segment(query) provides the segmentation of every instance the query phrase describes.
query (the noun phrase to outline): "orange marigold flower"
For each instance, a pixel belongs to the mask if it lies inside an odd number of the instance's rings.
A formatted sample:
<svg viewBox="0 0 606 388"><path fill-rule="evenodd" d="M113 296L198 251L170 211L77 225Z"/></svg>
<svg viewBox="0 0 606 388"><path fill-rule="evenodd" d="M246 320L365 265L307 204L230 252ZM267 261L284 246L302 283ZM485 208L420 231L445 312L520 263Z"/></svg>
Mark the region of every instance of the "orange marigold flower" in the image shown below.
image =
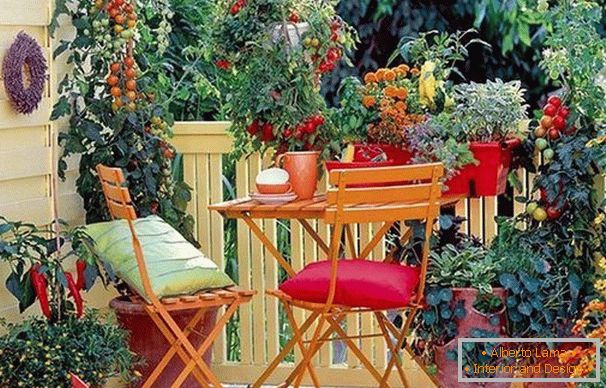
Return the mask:
<svg viewBox="0 0 606 388"><path fill-rule="evenodd" d="M418 76L420 74L420 70L416 68L412 68L410 71L413 76Z"/></svg>
<svg viewBox="0 0 606 388"><path fill-rule="evenodd" d="M389 69L388 69L385 71L384 78L386 81L391 81L395 80L396 76L395 72Z"/></svg>
<svg viewBox="0 0 606 388"><path fill-rule="evenodd" d="M364 77L364 81L366 84L379 82L375 73L369 72Z"/></svg>
<svg viewBox="0 0 606 388"><path fill-rule="evenodd" d="M382 68L378 70L377 69L376 76L378 81L380 82L385 80L385 74L387 70L387 69Z"/></svg>
<svg viewBox="0 0 606 388"><path fill-rule="evenodd" d="M362 104L367 108L369 108L375 105L376 104L376 100L375 97L367 95L362 98Z"/></svg>
<svg viewBox="0 0 606 388"><path fill-rule="evenodd" d="M392 98L397 96L397 88L393 86L389 85L391 86L387 86L384 90L385 95L388 97L392 97Z"/></svg>
<svg viewBox="0 0 606 388"><path fill-rule="evenodd" d="M408 97L408 93L406 89L404 88L398 88L396 92L396 97L402 100L404 100Z"/></svg>
<svg viewBox="0 0 606 388"><path fill-rule="evenodd" d="M407 108L407 104L402 101L397 101L395 105L396 109L401 112L405 112Z"/></svg>
<svg viewBox="0 0 606 388"><path fill-rule="evenodd" d="M407 72L411 69L410 68L407 64L402 64L397 67L397 69L398 69L406 73Z"/></svg>

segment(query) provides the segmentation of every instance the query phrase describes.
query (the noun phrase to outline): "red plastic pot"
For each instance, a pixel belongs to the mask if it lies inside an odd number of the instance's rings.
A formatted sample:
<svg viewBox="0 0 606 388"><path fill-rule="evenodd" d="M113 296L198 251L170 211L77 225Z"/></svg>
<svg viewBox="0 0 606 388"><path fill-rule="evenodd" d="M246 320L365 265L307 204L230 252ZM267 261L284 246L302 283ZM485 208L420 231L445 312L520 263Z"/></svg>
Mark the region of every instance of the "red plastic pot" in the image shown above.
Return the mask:
<svg viewBox="0 0 606 388"><path fill-rule="evenodd" d="M113 298L109 306L115 311L119 325L129 332L129 349L144 358L145 364L137 369L142 373L142 378L132 387L140 387L154 369L169 348L169 344L162 333L158 329L155 324L144 310L143 305L132 303L124 297ZM208 309L204 317L194 329L203 335L191 335L190 339L195 347L199 346L214 326L216 321L217 309ZM183 369L183 364L178 356L175 356L157 380L154 386L165 387L170 386ZM173 318L180 327L184 328L194 316L198 309L190 309L171 312ZM191 375L181 387L200 387L197 382ZM210 348L202 357L209 366L212 360L212 352Z"/></svg>
<svg viewBox="0 0 606 388"><path fill-rule="evenodd" d="M460 174L445 183L449 188L446 192L447 195L465 195L469 197L492 196L502 195L506 191L507 180L512 158L512 152L514 148L520 145L521 141L518 139L511 139L501 142L471 142L469 147L475 158L478 162L478 165L471 164L464 167L460 170Z"/></svg>

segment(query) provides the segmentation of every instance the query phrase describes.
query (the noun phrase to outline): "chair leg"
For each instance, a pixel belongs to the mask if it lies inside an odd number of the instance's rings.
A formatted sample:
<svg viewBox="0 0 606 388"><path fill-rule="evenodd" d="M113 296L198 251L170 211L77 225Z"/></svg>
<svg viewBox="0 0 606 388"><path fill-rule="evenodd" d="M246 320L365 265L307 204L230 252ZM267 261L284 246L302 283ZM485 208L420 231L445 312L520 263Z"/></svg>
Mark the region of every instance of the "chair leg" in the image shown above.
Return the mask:
<svg viewBox="0 0 606 388"><path fill-rule="evenodd" d="M222 385L218 379L210 369L203 361L197 352L195 348L183 333L183 332L165 308L161 307L156 313L162 318L160 323L167 327L171 334L181 341L181 347L187 352L187 363L194 362L203 374L214 387L221 387Z"/></svg>
<svg viewBox="0 0 606 388"><path fill-rule="evenodd" d="M317 325L312 336L310 344L308 346L307 352L303 352L303 359L300 363L299 372L295 379L294 384L294 388L299 388L303 377L305 373L305 369L309 368L309 365L315 354L319 349L321 345L320 339L322 333L322 329L327 319L322 315L320 315Z"/></svg>
<svg viewBox="0 0 606 388"><path fill-rule="evenodd" d="M170 361L180 349L180 341L177 340L172 344L170 348L167 352L163 357L154 370L148 378L151 383L155 382L162 372L166 367ZM193 329L204 316L206 311L207 310L201 309L195 315L184 329L184 333L187 337ZM197 381L202 385L205 380L196 368L195 375ZM188 359L183 360L184 364Z"/></svg>
<svg viewBox="0 0 606 388"><path fill-rule="evenodd" d="M396 359L395 364L399 374L401 380L405 388L409 388L410 386L404 372L401 360L397 359L400 353L391 340L389 332L384 321L385 317L381 312L375 312L375 314L384 338L389 349L391 353L391 357Z"/></svg>
<svg viewBox="0 0 606 388"><path fill-rule="evenodd" d="M293 337L283 348L281 351L274 359L265 370L261 376L252 384L251 388L261 388L262 385L278 366L282 362L286 356L294 347L297 343L296 339ZM309 328L315 320L319 314L318 312L313 312L304 322L299 328L300 332L305 333Z"/></svg>
<svg viewBox="0 0 606 388"><path fill-rule="evenodd" d="M170 329L166 325L158 315L157 313L148 310L148 314L165 337L170 344L175 343L178 339ZM180 343L176 350L184 365L190 360L190 356L182 346ZM150 388L162 372L166 367L166 365L162 366L158 365L158 372L154 379L148 378L148 380L143 384L142 388ZM204 378L205 373L198 368L196 374L201 378L197 379L203 388L209 387L208 382Z"/></svg>
<svg viewBox="0 0 606 388"><path fill-rule="evenodd" d="M234 301L227 309L221 318L217 322L202 344L198 347L196 356L201 359L206 350L213 344L216 338L221 332L226 324L237 310L240 304L240 301ZM172 388L180 387L187 377L194 369L196 364L195 360L191 359L177 378L172 384Z"/></svg>
<svg viewBox="0 0 606 388"><path fill-rule="evenodd" d="M404 326L401 330L396 336L396 340L395 349L401 349L403 345L407 335L408 331L411 326L413 320L417 310L417 308L412 308L409 313ZM382 382L387 382L394 366L397 360L397 357L392 357L389 361L383 377Z"/></svg>
<svg viewBox="0 0 606 388"><path fill-rule="evenodd" d="M303 334L300 330L297 324L291 307L288 303L284 302L284 307L286 311L290 324L293 329L293 337L297 339L298 344L301 351L304 354L306 350L303 341ZM312 364L310 363L307 368L314 385L317 388L321 388L318 377Z"/></svg>
<svg viewBox="0 0 606 388"><path fill-rule="evenodd" d="M382 376L374 366L368 359L355 343L349 338L347 334L339 324L339 322L330 316L326 318L328 322L342 339L348 347L356 356L362 363L375 379L379 382L381 387L388 387L388 385L384 385L381 380Z"/></svg>

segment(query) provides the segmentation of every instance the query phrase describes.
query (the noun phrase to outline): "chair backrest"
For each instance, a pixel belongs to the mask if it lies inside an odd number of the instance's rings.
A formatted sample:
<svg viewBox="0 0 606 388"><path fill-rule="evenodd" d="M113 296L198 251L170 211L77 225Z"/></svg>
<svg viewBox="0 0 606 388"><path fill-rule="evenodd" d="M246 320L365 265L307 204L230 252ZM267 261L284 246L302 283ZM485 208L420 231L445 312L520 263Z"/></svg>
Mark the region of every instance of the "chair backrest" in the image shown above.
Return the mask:
<svg viewBox="0 0 606 388"><path fill-rule="evenodd" d="M96 168L102 187L105 198L110 214L113 219L123 219L127 221L132 236L133 248L144 290L148 299L157 305L158 301L152 290L151 281L149 277L145 262L142 248L135 229L133 221L137 219L137 215L128 188L124 186L126 182L122 170L119 168L108 167L101 164L97 164Z"/></svg>
<svg viewBox="0 0 606 388"><path fill-rule="evenodd" d="M331 186L327 194L327 201L329 205L326 215L326 222L331 224L340 223L344 224L365 222L388 221L400 221L433 218L438 214L440 206L441 188L440 178L443 176L444 170L442 163L372 168L331 170L329 177L329 182Z"/></svg>
<svg viewBox="0 0 606 388"><path fill-rule="evenodd" d="M124 187L125 183L125 179L122 170L119 168L108 167L100 164L96 166L96 168L98 174L109 211L112 218L117 219L135 220L137 217L135 209L132 203L131 197L128 188Z"/></svg>

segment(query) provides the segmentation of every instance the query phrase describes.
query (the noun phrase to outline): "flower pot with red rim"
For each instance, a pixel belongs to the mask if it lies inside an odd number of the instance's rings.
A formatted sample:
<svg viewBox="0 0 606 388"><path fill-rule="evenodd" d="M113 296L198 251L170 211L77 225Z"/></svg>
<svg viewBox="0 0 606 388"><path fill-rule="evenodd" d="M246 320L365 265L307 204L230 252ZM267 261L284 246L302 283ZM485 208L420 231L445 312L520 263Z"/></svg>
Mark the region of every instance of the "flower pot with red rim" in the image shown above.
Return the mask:
<svg viewBox="0 0 606 388"><path fill-rule="evenodd" d="M316 151L303 151L299 152L288 152L278 155L276 159L276 166L282 166L289 174L289 179L292 189L299 199L305 200L313 198L318 185L318 161L320 152Z"/></svg>
<svg viewBox="0 0 606 388"><path fill-rule="evenodd" d="M110 303L110 307L115 311L119 325L129 332L129 349L143 358L144 366L136 368L143 375L133 387L139 387L144 383L168 350L170 346L165 337L157 327L144 309L144 305L140 303L132 303L125 297L116 297ZM202 335L189 336L195 348L201 345L215 325L218 308L211 308L206 311L205 315L193 329ZM161 387L169 387L183 370L183 364L178 357L173 357L154 385ZM172 311L171 316L182 329L187 325L199 310L195 308L191 309ZM190 375L180 387L199 387L199 383ZM204 362L210 365L212 358L212 352L210 348L203 356Z"/></svg>
<svg viewBox="0 0 606 388"><path fill-rule="evenodd" d="M457 352L458 343L457 339L463 337L473 337L472 332L475 330L481 330L495 333L500 337L506 337L505 329L506 325L505 302L507 295L507 291L502 288L493 288L493 295L497 296L503 303L503 307L497 312L490 314L486 314L479 311L473 307L475 301L478 295L478 291L473 288L452 288L453 296L452 302L453 306L458 302L462 301L466 312L465 317L461 319L457 320L457 336L447 343L442 346L436 346L435 349L434 361L438 370L436 378L440 383L440 388L471 387L508 387L510 383L458 383L458 369L457 358L452 359L448 353L452 351ZM499 320L498 326L493 325L490 320L490 316L497 316ZM511 377L509 376L499 376L502 377Z"/></svg>

